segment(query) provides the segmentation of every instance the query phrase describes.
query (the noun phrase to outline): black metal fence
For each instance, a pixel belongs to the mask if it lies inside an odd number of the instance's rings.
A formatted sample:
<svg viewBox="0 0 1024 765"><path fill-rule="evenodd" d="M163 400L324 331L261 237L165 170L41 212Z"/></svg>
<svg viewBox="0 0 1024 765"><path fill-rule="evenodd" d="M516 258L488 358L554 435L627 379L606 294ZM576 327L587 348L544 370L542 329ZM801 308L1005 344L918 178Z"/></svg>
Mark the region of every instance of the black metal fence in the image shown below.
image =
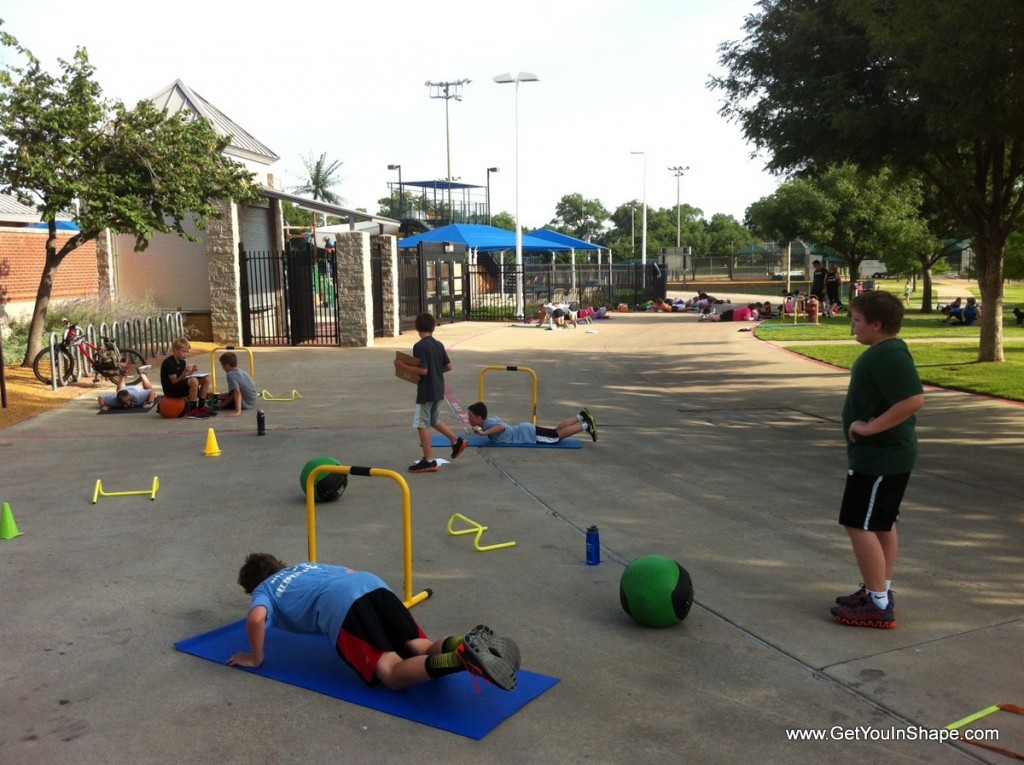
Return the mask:
<svg viewBox="0 0 1024 765"><path fill-rule="evenodd" d="M336 256L333 251L302 245L284 253L239 251L241 290L243 344L247 346L272 345L338 345L340 341L338 310L338 280Z"/></svg>
<svg viewBox="0 0 1024 765"><path fill-rule="evenodd" d="M657 263L633 263L597 266L593 264L572 265L566 264L524 265L520 267L492 260L481 255L476 265L468 266L467 319L485 321L506 321L536 316L540 306L546 303L566 303L586 307L608 306L611 310L623 303L633 309L655 298L665 296L667 272ZM521 267L524 316L517 316L516 300L517 276Z"/></svg>

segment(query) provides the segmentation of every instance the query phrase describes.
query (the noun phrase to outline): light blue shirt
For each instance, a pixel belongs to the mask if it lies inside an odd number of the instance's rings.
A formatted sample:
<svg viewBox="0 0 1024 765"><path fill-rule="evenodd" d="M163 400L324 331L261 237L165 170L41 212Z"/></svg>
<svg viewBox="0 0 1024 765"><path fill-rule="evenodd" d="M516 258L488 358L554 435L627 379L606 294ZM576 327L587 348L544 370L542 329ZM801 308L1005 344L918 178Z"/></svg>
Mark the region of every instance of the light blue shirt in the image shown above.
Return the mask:
<svg viewBox="0 0 1024 765"><path fill-rule="evenodd" d="M372 591L388 587L381 579L372 573L356 571L343 566L318 563L301 563L278 572L264 581L253 591L251 607L263 606L267 608L267 626L273 626L293 632L314 634L321 633L336 641L351 605L360 597Z"/></svg>
<svg viewBox="0 0 1024 765"><path fill-rule="evenodd" d="M513 425L505 422L498 417L489 417L484 420L482 429L487 430L496 425L503 425L505 429L500 433L488 435L488 439L496 443L514 443L531 444L536 443L536 428L530 421Z"/></svg>

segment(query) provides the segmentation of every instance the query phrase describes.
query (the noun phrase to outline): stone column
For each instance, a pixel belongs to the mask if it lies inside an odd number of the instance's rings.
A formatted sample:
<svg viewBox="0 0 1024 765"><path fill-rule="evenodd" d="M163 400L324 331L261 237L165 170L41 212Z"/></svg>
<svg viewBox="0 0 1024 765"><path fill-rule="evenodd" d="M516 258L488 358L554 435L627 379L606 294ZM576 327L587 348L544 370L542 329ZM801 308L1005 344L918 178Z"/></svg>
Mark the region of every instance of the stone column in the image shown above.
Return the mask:
<svg viewBox="0 0 1024 765"><path fill-rule="evenodd" d="M338 309L340 344L344 346L371 347L374 341L370 237L366 232L350 231L339 234L336 239L336 252L338 280Z"/></svg>
<svg viewBox="0 0 1024 765"><path fill-rule="evenodd" d="M397 253L397 238L390 235L379 235L373 237L373 243L380 253L381 269L383 321L383 337L396 337L400 335Z"/></svg>
<svg viewBox="0 0 1024 765"><path fill-rule="evenodd" d="M221 217L209 219L206 231L206 240L209 265L211 312L211 328L214 343L222 345L238 345L241 341L241 315L237 252L240 236L237 205L231 201L218 200L215 204Z"/></svg>

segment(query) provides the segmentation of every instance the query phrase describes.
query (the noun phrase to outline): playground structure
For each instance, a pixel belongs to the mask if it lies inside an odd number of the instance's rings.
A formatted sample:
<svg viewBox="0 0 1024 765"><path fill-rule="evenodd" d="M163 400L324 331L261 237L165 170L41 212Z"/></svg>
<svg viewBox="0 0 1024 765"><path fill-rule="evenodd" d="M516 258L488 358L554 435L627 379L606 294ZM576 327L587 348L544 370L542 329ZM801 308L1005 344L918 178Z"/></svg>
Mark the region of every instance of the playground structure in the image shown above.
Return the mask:
<svg viewBox="0 0 1024 765"><path fill-rule="evenodd" d="M305 490L307 502L308 558L310 562L317 562L316 529L316 493L314 486L319 477L328 473L338 473L350 476L383 477L392 479L398 484L402 492L403 502L404 589L404 604L408 609L432 596L432 591L428 588L414 595L413 588L411 493L408 484L401 475L392 470L376 468L340 465L321 465L311 470L307 477Z"/></svg>
<svg viewBox="0 0 1024 765"><path fill-rule="evenodd" d="M479 401L485 402L485 376L488 371L500 371L523 372L529 373L532 377L532 400L531 421L535 426L537 422L538 394L538 376L532 368L508 365L510 366L486 366L481 371L479 379Z"/></svg>

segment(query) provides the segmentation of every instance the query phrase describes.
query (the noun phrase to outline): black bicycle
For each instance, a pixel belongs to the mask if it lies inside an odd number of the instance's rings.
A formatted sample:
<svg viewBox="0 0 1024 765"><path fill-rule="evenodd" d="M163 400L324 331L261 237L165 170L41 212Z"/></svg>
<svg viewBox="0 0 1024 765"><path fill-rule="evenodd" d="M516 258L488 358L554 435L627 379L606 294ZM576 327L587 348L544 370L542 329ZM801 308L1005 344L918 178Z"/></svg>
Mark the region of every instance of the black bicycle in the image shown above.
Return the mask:
<svg viewBox="0 0 1024 765"><path fill-rule="evenodd" d="M78 349L93 371L93 382L99 381L100 377L116 381L123 371L135 371L138 367L146 364L145 358L135 349L120 349L110 338L101 338L104 347L98 347L89 341L78 325L71 323L65 318L62 322L64 329L61 341L54 347L53 356L49 345L38 353L33 362L34 375L43 383L50 386L55 378L66 384L77 380L80 376L73 349ZM135 373L134 379L126 379L126 384L137 384L141 379L141 375Z"/></svg>

